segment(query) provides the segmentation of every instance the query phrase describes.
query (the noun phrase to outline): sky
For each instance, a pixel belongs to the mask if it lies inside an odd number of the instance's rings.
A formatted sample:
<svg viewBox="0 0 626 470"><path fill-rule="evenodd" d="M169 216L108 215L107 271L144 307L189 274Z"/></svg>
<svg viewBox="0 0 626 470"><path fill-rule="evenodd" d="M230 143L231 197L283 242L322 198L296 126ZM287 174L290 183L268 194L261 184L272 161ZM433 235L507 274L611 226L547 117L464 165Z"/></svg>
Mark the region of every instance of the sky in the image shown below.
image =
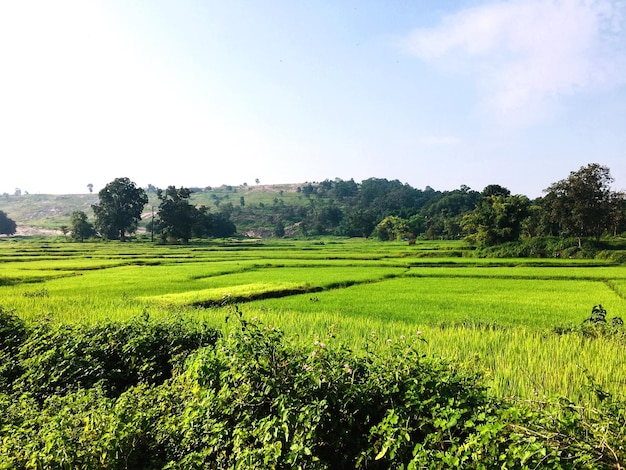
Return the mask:
<svg viewBox="0 0 626 470"><path fill-rule="evenodd" d="M14 194L16 187L31 194L87 193L91 183L95 193L116 177L128 177L138 185L202 187L223 185L304 183L339 178L359 182L370 177L396 179L420 189L452 190L464 185L479 191L489 184L500 184L515 193L538 198L547 187L592 162L608 166L614 179L613 190L626 190L626 3L622 0L228 0L0 0L0 193Z"/></svg>

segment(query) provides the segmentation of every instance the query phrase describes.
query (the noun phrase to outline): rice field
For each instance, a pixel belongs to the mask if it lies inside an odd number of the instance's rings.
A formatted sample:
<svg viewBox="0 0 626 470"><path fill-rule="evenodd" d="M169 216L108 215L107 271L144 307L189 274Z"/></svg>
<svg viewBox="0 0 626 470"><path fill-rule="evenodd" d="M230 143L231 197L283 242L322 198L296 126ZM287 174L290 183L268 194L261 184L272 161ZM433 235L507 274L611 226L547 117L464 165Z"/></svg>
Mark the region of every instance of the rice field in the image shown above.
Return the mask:
<svg viewBox="0 0 626 470"><path fill-rule="evenodd" d="M458 242L425 242L412 246L363 240L269 241L239 241L162 247L140 242L84 244L0 239L0 306L32 322L45 320L94 323L104 319L120 319L146 312L152 315L184 315L206 320L221 328L230 328L225 321L235 305L243 314L280 328L294 341L311 342L320 340L341 342L353 349L393 347L396 343L420 338L419 347L424 354L440 356L456 362L457 366L483 371L494 395L524 397L564 395L577 402L594 399L590 384L621 396L626 388L626 347L620 337L591 339L575 334L556 335L553 328L580 325L589 315L593 306L601 303L611 316L626 316L626 266L598 260L524 259L482 259L469 257L469 251Z"/></svg>

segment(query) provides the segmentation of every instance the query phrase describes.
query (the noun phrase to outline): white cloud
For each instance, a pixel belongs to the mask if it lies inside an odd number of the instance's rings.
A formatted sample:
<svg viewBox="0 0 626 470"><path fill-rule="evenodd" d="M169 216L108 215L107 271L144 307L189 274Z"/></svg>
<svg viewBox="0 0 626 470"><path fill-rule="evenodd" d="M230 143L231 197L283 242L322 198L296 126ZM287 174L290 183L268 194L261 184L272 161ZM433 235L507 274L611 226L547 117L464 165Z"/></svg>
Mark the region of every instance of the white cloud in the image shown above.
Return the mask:
<svg viewBox="0 0 626 470"><path fill-rule="evenodd" d="M609 89L626 83L626 44L624 25L626 7L621 3L608 0L513 0L505 2L492 3L464 10L444 18L438 26L416 30L407 38L405 45L409 52L423 60L441 65L449 71L465 74L476 81L482 97L482 105L497 116L524 121L533 121L544 117L557 98L581 92L590 92Z"/></svg>

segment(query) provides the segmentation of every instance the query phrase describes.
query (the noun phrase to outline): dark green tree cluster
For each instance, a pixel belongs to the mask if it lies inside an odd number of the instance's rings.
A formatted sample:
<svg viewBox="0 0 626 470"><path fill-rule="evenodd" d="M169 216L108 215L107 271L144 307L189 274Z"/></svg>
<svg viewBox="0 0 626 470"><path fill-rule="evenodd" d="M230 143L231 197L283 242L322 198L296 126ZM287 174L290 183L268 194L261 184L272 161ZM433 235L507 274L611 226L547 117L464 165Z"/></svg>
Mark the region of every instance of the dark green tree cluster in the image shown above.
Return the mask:
<svg viewBox="0 0 626 470"><path fill-rule="evenodd" d="M0 234L11 235L15 234L17 227L16 223L13 219L9 218L5 212L0 210Z"/></svg>
<svg viewBox="0 0 626 470"><path fill-rule="evenodd" d="M611 190L610 185L613 181L608 167L594 163L573 172L566 178L553 184L545 190L546 195L538 204L543 210L543 217L550 230L577 238L580 246L583 237L594 237L597 241L605 233L617 234L619 229L623 229L626 215L625 194Z"/></svg>
<svg viewBox="0 0 626 470"><path fill-rule="evenodd" d="M115 239L125 242L127 234L135 233L144 207L148 202L148 198L144 190L138 187L128 178L116 178L99 192L99 203L92 205L96 220L95 226L102 237L110 240Z"/></svg>
<svg viewBox="0 0 626 470"><path fill-rule="evenodd" d="M147 193L128 178L118 178L105 186L99 193L99 203L92 205L96 222L91 223L84 211L75 211L71 214L70 225L61 227L64 234L70 233L72 241L81 242L98 236L105 239L125 241L128 235L135 233L141 220L144 208L148 201ZM191 237L224 237L234 235L236 229L227 212L223 211L217 214L211 214L206 206L195 207L189 201L192 190L185 188L176 189L173 185L164 190L155 190L160 201L157 219L150 223L148 228L158 233L163 241L171 242L180 241L187 243ZM0 229L2 229L2 214L0 211Z"/></svg>
<svg viewBox="0 0 626 470"><path fill-rule="evenodd" d="M626 199L623 193L611 190L610 185L613 180L607 167L594 163L570 173L569 177L553 184L545 190L545 196L534 201L523 195L514 195L506 188L496 184L487 185L481 193L463 185L458 189L443 192L427 187L423 190L413 188L396 180L371 178L359 183L339 179L306 184L298 188L299 197L304 199L303 205L285 204L281 198L276 198L272 206L243 204L233 210L234 217L247 226L254 221L261 226L273 227L274 236L293 235L333 235L363 237L373 236L383 240L393 240L417 238L432 239L465 239L478 246L492 246L514 241L527 237L576 237L580 246L584 237L592 237L598 240L604 234L616 235L626 230Z"/></svg>
<svg viewBox="0 0 626 470"><path fill-rule="evenodd" d="M71 237L73 241L83 242L85 240L96 236L97 234L93 224L89 222L87 214L82 211L75 211L71 213L70 229L71 233Z"/></svg>
<svg viewBox="0 0 626 470"><path fill-rule="evenodd" d="M191 190L183 187L178 189L172 185L165 190L157 189L157 196L160 201L157 218L152 229L159 233L163 242L179 242L188 243L192 237L202 238L207 237L225 237L234 235L237 229L224 211L218 214L211 214L206 206L196 207L190 203Z"/></svg>
<svg viewBox="0 0 626 470"><path fill-rule="evenodd" d="M489 185L484 191L474 210L463 217L461 225L465 232L470 234L466 239L478 245L496 245L506 242L518 240L522 231L522 225L529 213L530 202L526 196L516 195L511 196L510 191L506 190L495 192L489 190L493 187Z"/></svg>

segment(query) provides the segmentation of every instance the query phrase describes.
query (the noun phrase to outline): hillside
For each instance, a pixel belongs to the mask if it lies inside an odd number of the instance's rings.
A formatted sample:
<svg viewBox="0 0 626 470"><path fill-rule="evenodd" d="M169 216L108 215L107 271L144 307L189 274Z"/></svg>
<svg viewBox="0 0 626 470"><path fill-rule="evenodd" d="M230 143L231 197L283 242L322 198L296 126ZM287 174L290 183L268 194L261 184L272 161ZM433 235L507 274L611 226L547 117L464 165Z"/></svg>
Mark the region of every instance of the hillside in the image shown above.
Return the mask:
<svg viewBox="0 0 626 470"><path fill-rule="evenodd" d="M17 223L17 235L21 236L38 234L47 235L61 234L60 226L69 225L72 211L84 211L90 219L94 216L90 206L99 201L96 193L91 194L71 194L65 195L39 194L5 195L0 198L0 209ZM223 186L212 188L194 188L192 202L197 205L205 205L212 211L219 211L229 207L242 207L241 202L250 207L271 207L278 197L284 204L304 206L309 203L297 190L308 183L300 184ZM149 201L146 207L143 219L148 221L152 214L152 208L157 210L159 202L154 191L148 191ZM254 230L254 224L244 218L232 217L240 231Z"/></svg>
<svg viewBox="0 0 626 470"><path fill-rule="evenodd" d="M269 185L247 185L191 188L190 203L208 208L210 230L225 236L236 233L253 237L300 237L332 235L350 237L376 237L381 240L420 239L465 239L476 246L496 246L507 242L544 237L574 238L578 249L582 249L583 238L593 238L597 244L602 235L615 237L626 232L626 195L610 191L607 187L597 195L594 188L611 179L607 169L593 164L559 182L560 186L572 188L567 199L554 194L532 201L523 195L512 195L508 189L497 184L489 185L480 192L465 186L449 191L439 191L427 186L424 190L414 188L397 180L370 178L359 183L352 180L326 180L316 183ZM16 222L20 234L47 233L69 226L72 212L81 210L93 221L92 204L99 202L98 194L75 195L6 195L0 198L0 209ZM156 188L151 186L146 190L149 200L144 209L139 232L147 230L160 205ZM592 182L589 188L582 191L577 189L584 180ZM597 201L601 197L604 203L598 207ZM553 255L542 249L541 255ZM574 207L586 208L575 213Z"/></svg>

